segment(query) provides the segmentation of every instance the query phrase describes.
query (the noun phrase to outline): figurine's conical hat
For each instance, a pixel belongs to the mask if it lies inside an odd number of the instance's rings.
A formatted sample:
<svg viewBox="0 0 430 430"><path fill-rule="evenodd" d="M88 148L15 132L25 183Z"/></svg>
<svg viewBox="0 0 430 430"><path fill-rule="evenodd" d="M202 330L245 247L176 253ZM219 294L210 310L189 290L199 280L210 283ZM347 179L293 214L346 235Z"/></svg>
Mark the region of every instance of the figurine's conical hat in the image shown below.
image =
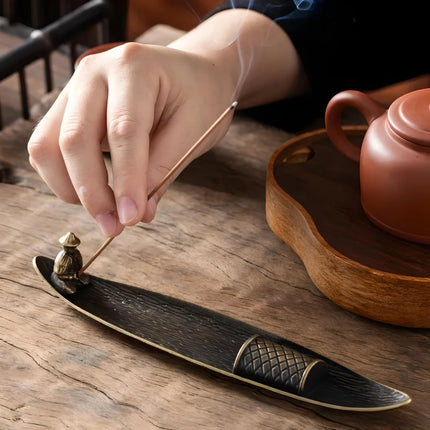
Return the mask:
<svg viewBox="0 0 430 430"><path fill-rule="evenodd" d="M62 246L69 247L75 247L79 246L81 242L80 241L78 237L73 233L71 232L69 232L63 236L59 239L59 241Z"/></svg>

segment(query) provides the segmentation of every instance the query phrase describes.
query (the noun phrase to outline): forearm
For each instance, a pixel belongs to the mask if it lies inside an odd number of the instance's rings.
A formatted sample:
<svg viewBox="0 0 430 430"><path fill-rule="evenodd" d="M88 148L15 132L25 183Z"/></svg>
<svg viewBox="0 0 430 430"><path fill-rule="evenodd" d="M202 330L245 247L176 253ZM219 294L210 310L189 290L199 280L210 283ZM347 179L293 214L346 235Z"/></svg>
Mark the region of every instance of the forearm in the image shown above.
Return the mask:
<svg viewBox="0 0 430 430"><path fill-rule="evenodd" d="M308 82L299 57L291 41L283 30L274 22L260 13L243 9L233 9L218 13L170 45L173 48L194 53L204 57L213 64L217 71L216 75L221 85L228 80L228 84L235 88L234 98L239 100L242 108L254 106L306 93L308 89Z"/></svg>

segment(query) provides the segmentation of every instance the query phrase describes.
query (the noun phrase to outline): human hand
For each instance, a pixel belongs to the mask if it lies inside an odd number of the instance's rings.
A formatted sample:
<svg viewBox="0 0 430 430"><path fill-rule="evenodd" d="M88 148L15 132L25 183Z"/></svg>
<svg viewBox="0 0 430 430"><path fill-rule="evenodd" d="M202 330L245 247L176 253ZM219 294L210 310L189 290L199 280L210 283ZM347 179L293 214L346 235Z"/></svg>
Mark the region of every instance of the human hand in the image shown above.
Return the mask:
<svg viewBox="0 0 430 430"><path fill-rule="evenodd" d="M149 221L154 217L157 203L167 187L163 187L148 201L147 195L234 99L239 101L241 107L249 107L300 94L310 89L297 52L290 39L278 25L260 13L242 9L233 9L218 13L166 47L128 43L83 58L71 79L50 110L37 126L29 142L30 163L58 196L67 202L82 204L107 236L113 237L120 233L125 225L133 225L140 221ZM225 119L193 155L194 159L219 141L228 128L229 120ZM109 187L108 176L101 150L111 150L113 185Z"/></svg>
<svg viewBox="0 0 430 430"><path fill-rule="evenodd" d="M105 235L112 237L120 233L125 225L133 225L140 221L150 221L155 215L157 203L167 188L163 186L148 202L147 195L232 101L234 90L233 82L212 63L202 56L174 49L129 43L82 58L71 79L50 110L37 126L28 144L31 164L57 196L69 203L81 203L98 224ZM226 132L230 121L226 119L193 155L193 159L212 147ZM109 150L111 154L113 184L109 185L103 150Z"/></svg>

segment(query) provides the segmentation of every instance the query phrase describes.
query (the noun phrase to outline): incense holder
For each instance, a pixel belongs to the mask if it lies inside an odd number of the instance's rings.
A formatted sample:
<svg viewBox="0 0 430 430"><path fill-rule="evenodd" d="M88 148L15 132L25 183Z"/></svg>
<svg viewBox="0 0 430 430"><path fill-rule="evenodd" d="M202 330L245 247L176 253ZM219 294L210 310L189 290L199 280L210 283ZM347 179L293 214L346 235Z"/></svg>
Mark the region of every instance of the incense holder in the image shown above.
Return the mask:
<svg viewBox="0 0 430 430"><path fill-rule="evenodd" d="M65 303L88 317L125 335L197 365L243 382L252 386L265 389L286 397L330 408L359 411L377 411L395 408L409 403L411 399L404 393L361 376L325 357L288 340L242 322L196 305L157 293L89 275L88 284L76 290L73 294L68 294L52 280L54 260L39 256L33 259L35 269Z"/></svg>

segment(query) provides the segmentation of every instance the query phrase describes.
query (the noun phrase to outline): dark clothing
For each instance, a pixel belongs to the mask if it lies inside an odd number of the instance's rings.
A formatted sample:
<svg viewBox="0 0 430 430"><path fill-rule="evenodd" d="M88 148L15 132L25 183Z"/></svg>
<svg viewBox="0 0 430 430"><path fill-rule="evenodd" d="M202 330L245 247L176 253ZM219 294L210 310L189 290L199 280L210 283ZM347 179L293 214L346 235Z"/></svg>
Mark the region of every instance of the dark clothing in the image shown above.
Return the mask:
<svg viewBox="0 0 430 430"><path fill-rule="evenodd" d="M365 91L378 88L424 74L430 73L430 57L427 47L429 43L427 1L410 2L395 0L229 0L214 12L232 8L247 8L260 12L272 19L288 34L297 50L312 88L312 100L322 108L333 95L342 90L353 89Z"/></svg>

